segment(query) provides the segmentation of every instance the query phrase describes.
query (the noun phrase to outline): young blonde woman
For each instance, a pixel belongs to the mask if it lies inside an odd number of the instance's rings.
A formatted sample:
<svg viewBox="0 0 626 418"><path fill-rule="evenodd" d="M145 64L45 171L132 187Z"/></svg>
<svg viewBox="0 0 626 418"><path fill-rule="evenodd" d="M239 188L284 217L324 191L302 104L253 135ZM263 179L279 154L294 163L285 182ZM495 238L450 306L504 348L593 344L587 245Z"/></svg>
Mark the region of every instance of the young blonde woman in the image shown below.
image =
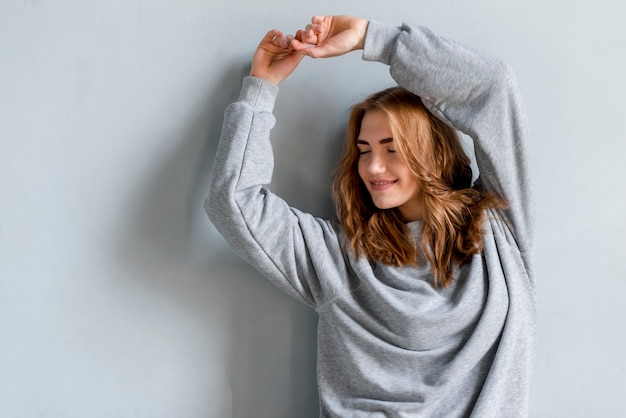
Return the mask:
<svg viewBox="0 0 626 418"><path fill-rule="evenodd" d="M228 107L216 159L207 210L211 220L236 250L276 285L318 312L318 381L321 417L518 417L527 415L528 389L535 342L534 279L532 269L533 212L525 117L513 74L507 65L481 52L437 36L425 28L405 25L399 27L347 16L319 16L292 37L274 29L266 34L254 55L250 77L245 77L239 100ZM304 56L319 58L338 56L363 48L363 60L386 63L399 87L376 93L353 108L347 127L345 148L334 177L333 191L339 222L334 224L294 209L263 186L270 182L273 164L269 133L275 121L272 111L279 85L297 66ZM473 185L469 161L459 142L456 129L473 138L480 177Z"/></svg>

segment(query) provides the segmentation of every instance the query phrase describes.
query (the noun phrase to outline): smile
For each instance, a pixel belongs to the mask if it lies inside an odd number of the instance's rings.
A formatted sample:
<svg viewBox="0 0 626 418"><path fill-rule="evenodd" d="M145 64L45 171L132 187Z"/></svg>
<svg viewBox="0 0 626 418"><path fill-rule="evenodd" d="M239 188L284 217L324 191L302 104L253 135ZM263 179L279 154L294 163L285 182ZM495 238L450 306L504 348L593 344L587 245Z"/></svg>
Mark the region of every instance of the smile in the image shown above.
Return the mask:
<svg viewBox="0 0 626 418"><path fill-rule="evenodd" d="M370 181L371 189L374 191L382 191L387 189L391 187L396 184L397 180L372 180L374 181Z"/></svg>

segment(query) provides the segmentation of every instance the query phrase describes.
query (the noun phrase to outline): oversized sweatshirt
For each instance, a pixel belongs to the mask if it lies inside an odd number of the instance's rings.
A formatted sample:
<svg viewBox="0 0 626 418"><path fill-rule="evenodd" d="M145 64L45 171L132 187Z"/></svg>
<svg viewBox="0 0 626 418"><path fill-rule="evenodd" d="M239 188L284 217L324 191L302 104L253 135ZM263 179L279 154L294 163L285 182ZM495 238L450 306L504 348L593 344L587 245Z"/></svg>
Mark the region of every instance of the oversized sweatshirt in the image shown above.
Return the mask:
<svg viewBox="0 0 626 418"><path fill-rule="evenodd" d="M341 226L293 208L265 187L270 183L274 164L269 134L276 121L272 112L279 87L257 78L245 77L239 99L227 108L206 207L210 219L233 248L277 286L318 313L318 383L321 417L458 417L495 418L527 416L529 385L536 335L535 295L531 255L533 236L533 198L531 193L526 121L515 78L509 66L484 53L443 38L424 28L404 24L399 27L370 21L366 36L362 59L387 64L395 82L417 94L432 114L473 139L482 188L506 199L509 208L485 211L483 251L462 265L453 267L453 283L444 289L434 286L432 269L423 257L416 267L395 267L354 255L348 248ZM419 243L422 225L418 220L407 225Z"/></svg>

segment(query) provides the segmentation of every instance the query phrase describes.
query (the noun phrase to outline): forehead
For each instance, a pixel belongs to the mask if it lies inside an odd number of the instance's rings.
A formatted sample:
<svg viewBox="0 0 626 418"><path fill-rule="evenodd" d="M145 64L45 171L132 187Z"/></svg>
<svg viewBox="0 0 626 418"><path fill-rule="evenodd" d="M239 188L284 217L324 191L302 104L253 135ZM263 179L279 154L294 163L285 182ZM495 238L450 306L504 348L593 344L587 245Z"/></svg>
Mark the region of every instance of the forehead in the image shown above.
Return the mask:
<svg viewBox="0 0 626 418"><path fill-rule="evenodd" d="M380 110L375 110L373 111L367 111L362 119L358 139L369 141L372 140L378 140L392 137L392 130L386 113Z"/></svg>

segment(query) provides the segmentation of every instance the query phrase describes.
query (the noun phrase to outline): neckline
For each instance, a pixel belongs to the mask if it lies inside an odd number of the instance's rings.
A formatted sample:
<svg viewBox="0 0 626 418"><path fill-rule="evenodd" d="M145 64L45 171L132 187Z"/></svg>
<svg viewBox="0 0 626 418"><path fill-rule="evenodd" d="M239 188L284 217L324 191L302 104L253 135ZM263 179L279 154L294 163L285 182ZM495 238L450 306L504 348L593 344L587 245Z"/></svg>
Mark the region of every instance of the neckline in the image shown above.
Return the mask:
<svg viewBox="0 0 626 418"><path fill-rule="evenodd" d="M417 221L412 221L405 224L414 236L422 235L421 234L423 230L423 222L420 220L415 220Z"/></svg>

